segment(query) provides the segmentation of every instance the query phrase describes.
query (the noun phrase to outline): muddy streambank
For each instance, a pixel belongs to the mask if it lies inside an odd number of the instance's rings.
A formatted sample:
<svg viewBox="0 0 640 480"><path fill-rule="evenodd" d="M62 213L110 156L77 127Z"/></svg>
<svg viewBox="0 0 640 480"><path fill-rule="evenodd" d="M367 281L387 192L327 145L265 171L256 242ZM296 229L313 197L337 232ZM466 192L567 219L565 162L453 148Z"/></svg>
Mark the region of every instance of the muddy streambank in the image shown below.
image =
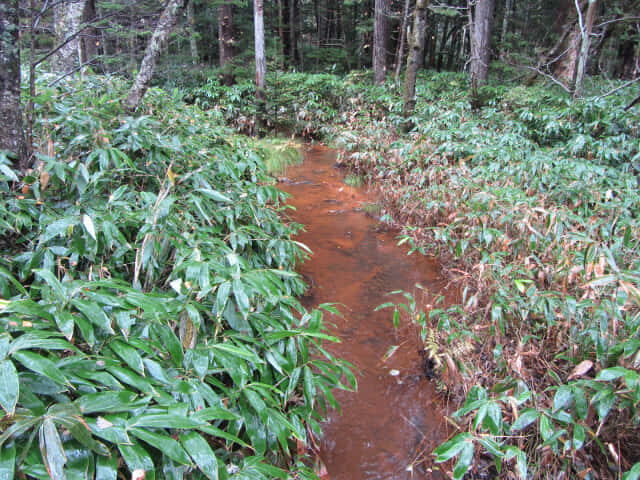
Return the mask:
<svg viewBox="0 0 640 480"><path fill-rule="evenodd" d="M394 329L390 310L374 311L376 306L393 298L384 294L397 289L414 292L416 283L423 285L432 298L444 292L445 284L437 261L415 254L407 257L406 251L397 246L396 233L387 231L362 209L373 200L368 192L343 184L343 171L335 167L336 151L318 145L307 148L303 165L289 168L279 187L293 195L288 204L296 207L291 218L307 227L296 239L310 247L315 254L301 266L300 272L310 286L305 302L311 307L327 301L341 303L342 318L327 314L327 320L335 324L334 331L342 340L341 344L327 345L332 352L354 364L357 369L358 389L357 393L335 392L342 412L332 411L323 427L324 436L318 446L330 480L442 478L431 462L430 453L446 435L441 399L425 375L417 329L405 321L399 330ZM387 359L387 353L396 346L394 353Z"/></svg>

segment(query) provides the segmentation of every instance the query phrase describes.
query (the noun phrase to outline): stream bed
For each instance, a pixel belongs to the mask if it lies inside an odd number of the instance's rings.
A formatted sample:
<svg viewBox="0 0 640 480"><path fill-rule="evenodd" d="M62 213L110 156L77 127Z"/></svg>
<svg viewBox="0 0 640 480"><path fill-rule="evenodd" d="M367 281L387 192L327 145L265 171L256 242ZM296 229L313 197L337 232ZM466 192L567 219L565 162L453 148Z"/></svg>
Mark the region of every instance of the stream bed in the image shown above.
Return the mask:
<svg viewBox="0 0 640 480"><path fill-rule="evenodd" d="M376 200L373 193L343 184L343 172L335 166L337 152L321 145L307 147L303 165L289 167L279 186L293 196L288 203L296 208L291 218L307 227L295 238L308 246L315 254L299 268L310 288L305 301L310 308L324 302L336 302L344 316L325 314L325 319L336 326L331 331L342 339L340 344L324 344L331 352L355 364L358 392L335 391L342 412L332 411L323 426L324 435L319 443L320 455L330 480L351 480L444 478L432 468L430 453L445 437L444 406L432 383L426 377L421 356L418 330L405 319L399 329L394 329L391 309L374 312L375 307L385 302L400 299L385 294L394 290L416 291L415 284L422 284L433 298L444 291L445 284L436 261L416 253L409 257L405 248L397 246L397 233L387 231L380 222L363 211ZM390 357L385 356L394 345L398 347Z"/></svg>

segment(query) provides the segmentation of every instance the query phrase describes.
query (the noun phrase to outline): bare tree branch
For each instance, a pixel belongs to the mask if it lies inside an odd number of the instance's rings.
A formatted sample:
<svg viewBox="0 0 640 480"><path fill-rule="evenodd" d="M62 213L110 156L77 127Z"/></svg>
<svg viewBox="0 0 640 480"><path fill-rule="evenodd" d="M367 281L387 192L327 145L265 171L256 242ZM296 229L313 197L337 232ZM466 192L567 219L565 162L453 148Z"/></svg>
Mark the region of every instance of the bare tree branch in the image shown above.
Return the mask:
<svg viewBox="0 0 640 480"><path fill-rule="evenodd" d="M603 94L598 96L597 99L600 99L611 95L622 89L623 89L636 82L640 81L640 77L637 77Z"/></svg>

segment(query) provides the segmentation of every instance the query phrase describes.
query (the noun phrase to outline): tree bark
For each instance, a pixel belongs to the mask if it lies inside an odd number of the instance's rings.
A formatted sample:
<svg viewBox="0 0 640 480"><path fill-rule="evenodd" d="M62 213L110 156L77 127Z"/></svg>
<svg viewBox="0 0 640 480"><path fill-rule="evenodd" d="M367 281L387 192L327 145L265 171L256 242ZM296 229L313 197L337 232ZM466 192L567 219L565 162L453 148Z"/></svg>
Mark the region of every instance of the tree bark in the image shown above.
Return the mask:
<svg viewBox="0 0 640 480"><path fill-rule="evenodd" d="M80 60L83 65L90 63L98 56L98 29L94 26L90 26L84 30L81 36L81 49ZM96 10L95 0L86 0L85 3L82 18L82 23L87 24L92 24L95 20L97 15Z"/></svg>
<svg viewBox="0 0 640 480"><path fill-rule="evenodd" d="M494 0L476 0L471 28L471 60L470 69L472 85L474 89L487 83L491 48L491 29Z"/></svg>
<svg viewBox="0 0 640 480"><path fill-rule="evenodd" d="M387 56L388 29L388 18L389 0L375 0L374 36L373 57L373 61L374 83L381 85L385 81L387 66L386 62Z"/></svg>
<svg viewBox="0 0 640 480"><path fill-rule="evenodd" d="M265 51L264 24L264 15L263 0L254 0L254 32L255 66L256 72L255 76L256 90L256 99L259 104L263 104L266 98L264 89L265 83L266 66Z"/></svg>
<svg viewBox="0 0 640 480"><path fill-rule="evenodd" d="M297 63L297 34L296 21L297 15L296 0L289 0L289 31L290 39L289 43L290 51L289 53L291 65L295 66Z"/></svg>
<svg viewBox="0 0 640 480"><path fill-rule="evenodd" d="M20 98L20 72L19 25L18 0L0 2L0 127L0 150L8 151L15 167L21 170L25 170L28 164L27 148L24 134Z"/></svg>
<svg viewBox="0 0 640 480"><path fill-rule="evenodd" d="M233 16L233 4L231 0L223 0L218 7L218 28L219 50L220 66L223 78L223 83L227 86L231 86L235 81L233 73L233 67L232 62L234 55L234 39Z"/></svg>
<svg viewBox="0 0 640 480"><path fill-rule="evenodd" d="M197 42L197 34L195 26L194 0L187 0L187 18L189 33L188 31L189 36L190 52L193 66L199 64L199 56Z"/></svg>
<svg viewBox="0 0 640 480"><path fill-rule="evenodd" d="M408 26L408 16L409 6L410 0L405 0L402 19L401 28L401 34L395 60L395 79L397 83L400 75L404 56L404 46L406 38Z"/></svg>
<svg viewBox="0 0 640 480"><path fill-rule="evenodd" d="M597 0L589 0L586 17L583 22L581 13L579 11L581 36L581 43L575 75L575 87L573 93L573 98L578 98L582 96L584 79L590 46L590 40L597 8Z"/></svg>
<svg viewBox="0 0 640 480"><path fill-rule="evenodd" d="M513 9L513 0L506 0L505 10L503 17L502 28L500 41L501 45L501 55L504 56L506 50L505 45L507 35L509 27L509 24Z"/></svg>
<svg viewBox="0 0 640 480"><path fill-rule="evenodd" d="M81 41L77 33L80 29L85 7L85 0L70 0L57 3L53 8L54 16L54 25L56 46L60 46L53 56L51 61L53 70L59 73L67 73L72 71L80 65L81 53ZM71 39L68 38L73 35L77 35Z"/></svg>
<svg viewBox="0 0 640 480"><path fill-rule="evenodd" d="M147 47L138 73L125 101L125 106L132 110L136 109L144 95L149 87L156 68L157 60L163 48L168 41L171 32L176 23L178 14L184 6L184 0L169 0L154 31L151 39Z"/></svg>
<svg viewBox="0 0 640 480"><path fill-rule="evenodd" d="M413 28L409 42L409 50L407 62L407 67L405 75L404 100L403 113L405 118L411 116L415 108L416 100L415 89L418 67L422 60L424 53L426 18L428 0L417 0L415 8Z"/></svg>

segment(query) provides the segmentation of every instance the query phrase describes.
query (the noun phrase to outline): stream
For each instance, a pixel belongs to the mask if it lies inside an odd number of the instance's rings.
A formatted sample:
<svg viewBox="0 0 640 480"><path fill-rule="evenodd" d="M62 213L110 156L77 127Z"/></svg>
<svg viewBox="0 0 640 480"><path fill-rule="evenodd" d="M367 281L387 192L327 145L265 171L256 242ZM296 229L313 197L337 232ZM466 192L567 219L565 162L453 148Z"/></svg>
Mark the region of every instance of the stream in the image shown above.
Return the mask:
<svg viewBox="0 0 640 480"><path fill-rule="evenodd" d="M279 186L293 196L288 203L296 208L290 217L307 227L295 238L308 246L315 254L300 267L300 272L311 287L304 301L309 308L324 302L336 302L344 316L325 314L325 319L336 326L331 331L342 339L342 343L325 345L330 351L354 364L358 381L358 392L335 391L336 397L341 406L341 412L331 411L323 427L324 435L319 442L320 456L326 467L328 480L419 479L445 478L437 471L432 471L431 452L445 437L444 406L432 383L426 378L419 350L418 330L405 319L399 329L394 329L391 309L374 312L375 307L385 302L400 299L385 294L400 289L414 293L416 283L423 285L432 297L445 290L437 261L417 254L408 256L405 248L397 246L397 233L388 231L374 218L363 211L362 207L375 201L375 193L343 184L343 171L335 167L337 152L321 145L307 147L303 165L289 167ZM390 357L384 358L392 346L399 346Z"/></svg>

